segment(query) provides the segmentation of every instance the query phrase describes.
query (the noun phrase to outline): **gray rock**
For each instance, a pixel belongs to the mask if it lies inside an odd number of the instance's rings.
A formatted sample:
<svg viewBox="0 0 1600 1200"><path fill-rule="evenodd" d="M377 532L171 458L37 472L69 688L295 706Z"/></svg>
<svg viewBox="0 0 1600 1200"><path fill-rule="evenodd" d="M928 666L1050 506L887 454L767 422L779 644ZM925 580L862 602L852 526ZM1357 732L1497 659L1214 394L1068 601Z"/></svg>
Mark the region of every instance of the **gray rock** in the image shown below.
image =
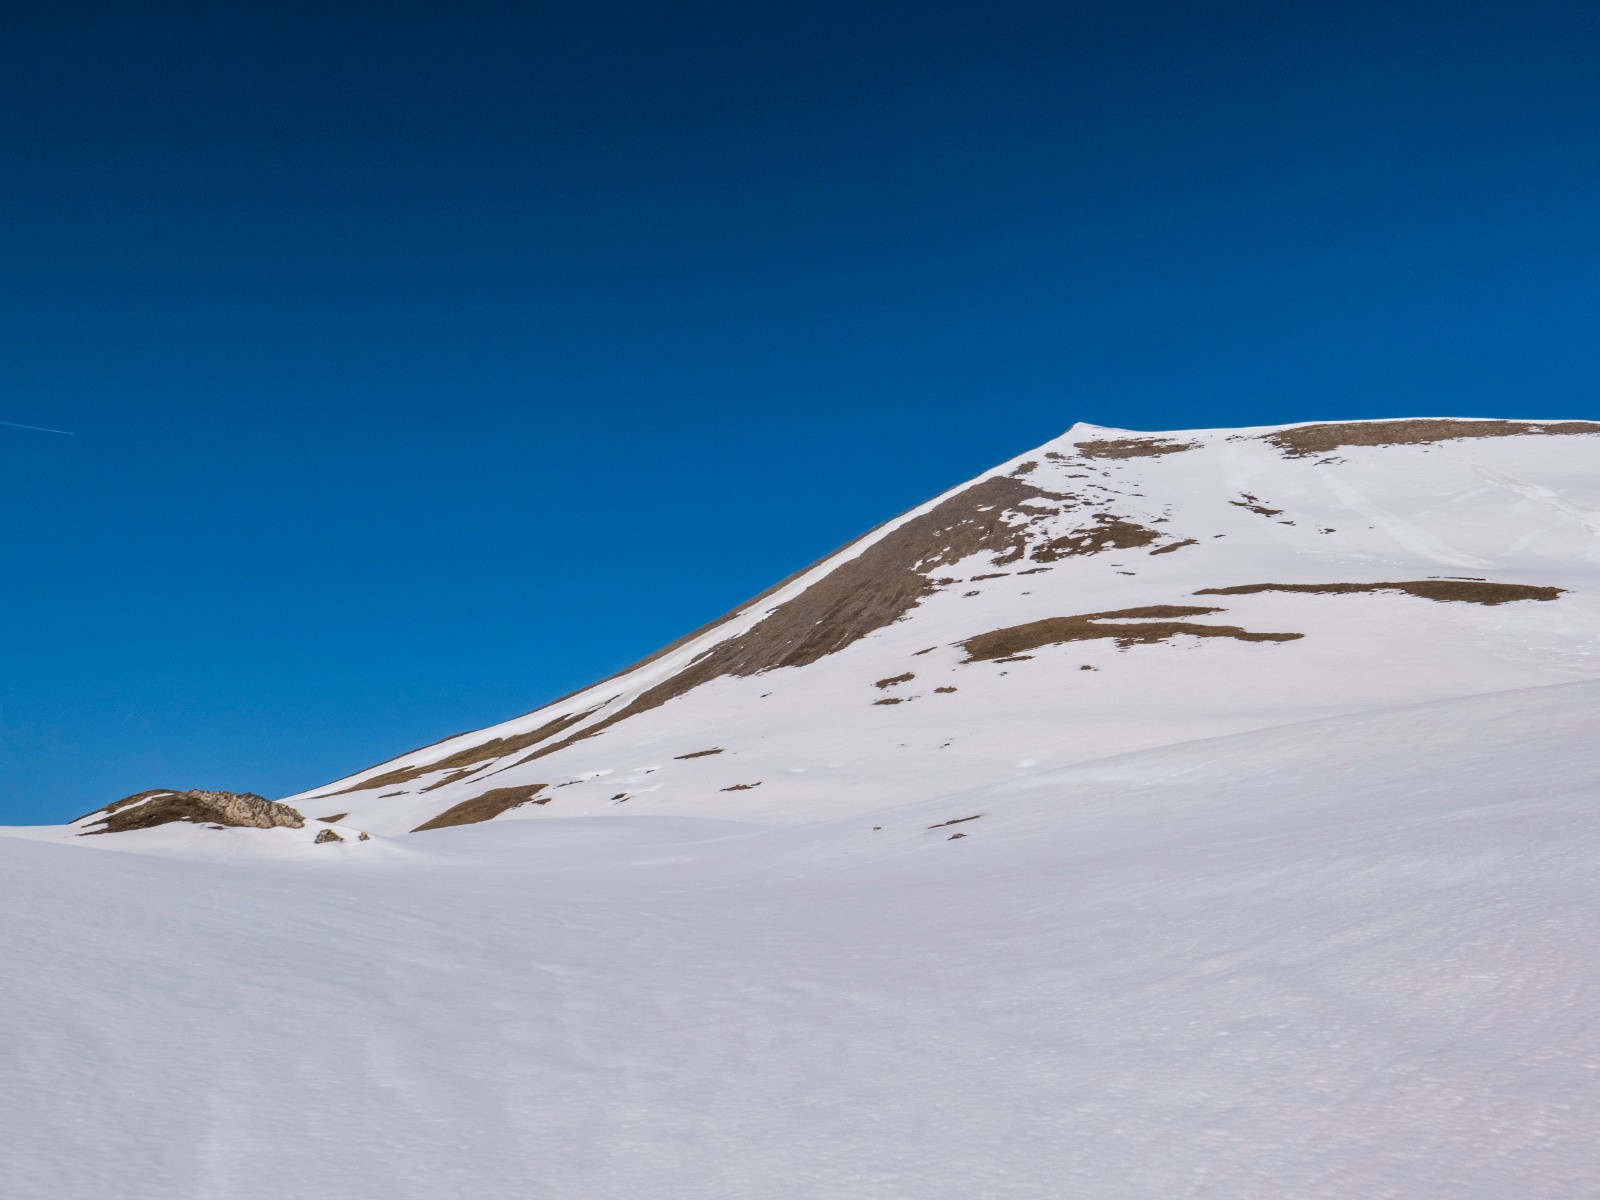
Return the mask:
<svg viewBox="0 0 1600 1200"><path fill-rule="evenodd" d="M255 828L302 828L306 822L304 816L293 807L268 800L256 794L201 790L179 791L157 789L129 796L79 820L100 826L82 830L83 834L113 833L153 827L177 821L188 821L207 825Z"/></svg>

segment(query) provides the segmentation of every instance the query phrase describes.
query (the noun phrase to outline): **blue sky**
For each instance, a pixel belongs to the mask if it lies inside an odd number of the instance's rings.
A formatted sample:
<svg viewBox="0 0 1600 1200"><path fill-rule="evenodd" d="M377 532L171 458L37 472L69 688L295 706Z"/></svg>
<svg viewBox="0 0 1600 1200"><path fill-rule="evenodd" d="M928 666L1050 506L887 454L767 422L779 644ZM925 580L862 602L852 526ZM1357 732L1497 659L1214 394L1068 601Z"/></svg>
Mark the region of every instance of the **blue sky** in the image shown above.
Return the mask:
<svg viewBox="0 0 1600 1200"><path fill-rule="evenodd" d="M0 419L68 429L71 437L0 427L0 821L61 820L146 786L222 787L282 796L450 733L507 718L622 666L896 512L1080 421L1153 429L1414 413L1600 418L1600 9L1591 3L873 3L293 4L50 5L9 13L0 75Z"/></svg>

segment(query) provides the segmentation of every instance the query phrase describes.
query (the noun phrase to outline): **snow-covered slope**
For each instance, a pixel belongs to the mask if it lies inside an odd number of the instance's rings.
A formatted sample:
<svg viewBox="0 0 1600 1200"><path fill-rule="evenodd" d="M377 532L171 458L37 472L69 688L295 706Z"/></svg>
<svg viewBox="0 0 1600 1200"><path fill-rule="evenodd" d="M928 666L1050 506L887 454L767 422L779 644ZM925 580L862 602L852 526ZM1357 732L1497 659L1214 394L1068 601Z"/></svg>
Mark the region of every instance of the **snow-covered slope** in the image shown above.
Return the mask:
<svg viewBox="0 0 1600 1200"><path fill-rule="evenodd" d="M347 813L345 824L381 834L401 834L464 805L450 820L477 817L524 799L500 819L551 818L621 810L798 824L996 782L1113 753L1395 704L1593 678L1600 664L1600 425L1419 421L1142 435L1083 426L892 521L716 625L611 680L510 722L442 742L288 801L316 817ZM1214 593L1261 584L1395 583L1445 584L1432 598L1400 591ZM1076 639L1021 648L1025 634L968 648L971 638L1044 620L1147 611L1040 630ZM1475 579L1513 586L1495 591L1462 586Z"/></svg>
<svg viewBox="0 0 1600 1200"><path fill-rule="evenodd" d="M1427 421L1148 435L1083 427L886 525L720 623L622 675L524 718L432 746L295 798L304 827L159 826L95 835L96 824L0 831L0 1196L109 1198L695 1200L1399 1197L1555 1200L1600 1194L1600 737L1600 426Z"/></svg>

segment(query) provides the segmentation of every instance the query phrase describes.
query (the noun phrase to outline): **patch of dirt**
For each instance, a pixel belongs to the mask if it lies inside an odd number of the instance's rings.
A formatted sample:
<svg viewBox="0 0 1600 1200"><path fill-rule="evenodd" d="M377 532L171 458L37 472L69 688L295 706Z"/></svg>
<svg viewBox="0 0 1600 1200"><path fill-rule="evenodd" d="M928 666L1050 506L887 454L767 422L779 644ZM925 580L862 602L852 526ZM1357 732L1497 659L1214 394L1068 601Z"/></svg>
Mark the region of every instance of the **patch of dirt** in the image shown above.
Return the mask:
<svg viewBox="0 0 1600 1200"><path fill-rule="evenodd" d="M439 770L456 770L454 776L439 781L425 790L464 778L489 761L511 754L554 736L594 711L590 710L558 717L532 730L507 737L500 737L463 749L437 761L393 770L324 795L332 796L410 782Z"/></svg>
<svg viewBox="0 0 1600 1200"><path fill-rule="evenodd" d="M1558 587L1437 579L1429 580L1362 583L1286 584L1270 583L1201 589L1195 595L1241 595L1268 592L1293 592L1315 594L1341 594L1387 592L1402 593L1439 602L1458 602L1493 605L1525 600L1550 601L1560 596L1566 590Z"/></svg>
<svg viewBox="0 0 1600 1200"><path fill-rule="evenodd" d="M1256 496L1246 493L1241 493L1242 499L1229 502L1230 505L1244 508L1259 515L1270 517L1281 515L1283 510L1268 507Z"/></svg>
<svg viewBox="0 0 1600 1200"><path fill-rule="evenodd" d="M1075 444L1080 455L1086 458L1096 459L1103 458L1119 459L1162 456L1194 449L1199 444L1194 442L1184 443L1162 438L1127 438L1080 442Z"/></svg>
<svg viewBox="0 0 1600 1200"><path fill-rule="evenodd" d="M305 822L303 815L291 806L270 801L256 794L195 790L188 791L154 790L127 797L79 820L100 816L99 828L86 828L80 836L124 832L181 821L222 826L257 828L302 828Z"/></svg>
<svg viewBox="0 0 1600 1200"><path fill-rule="evenodd" d="M883 689L909 681L915 678L914 673L907 672L899 675L890 677L876 681L873 686L879 689Z"/></svg>
<svg viewBox="0 0 1600 1200"><path fill-rule="evenodd" d="M324 823L337 823L343 820L349 815L347 811L335 814L318 818L318 821Z"/></svg>
<svg viewBox="0 0 1600 1200"><path fill-rule="evenodd" d="M1157 531L1116 516L1102 513L1094 516L1092 525L1068 535L1056 538L1034 549L1030 557L1036 561L1052 562L1063 558L1097 553L1114 549L1132 549L1150 545L1160 537Z"/></svg>
<svg viewBox="0 0 1600 1200"><path fill-rule="evenodd" d="M1022 477L1034 471L1039 465L1037 461L1027 461L1021 464L1011 473L1013 477Z"/></svg>
<svg viewBox="0 0 1600 1200"><path fill-rule="evenodd" d="M938 829L967 822L981 818L984 814L975 814L975 815L959 818L949 820L926 827L929 829Z"/></svg>
<svg viewBox="0 0 1600 1200"><path fill-rule="evenodd" d="M944 694L955 693L958 689L953 686L941 686L933 689L935 693Z"/></svg>
<svg viewBox="0 0 1600 1200"><path fill-rule="evenodd" d="M463 767L420 789L421 793L426 793L460 781L481 771L486 763L480 763L473 766Z"/></svg>
<svg viewBox="0 0 1600 1200"><path fill-rule="evenodd" d="M761 786L761 780L754 783L744 784L736 784L719 790L723 792L731 792L747 790L751 790Z"/></svg>
<svg viewBox="0 0 1600 1200"><path fill-rule="evenodd" d="M1287 457L1301 457L1327 453L1348 446L1419 445L1459 439L1531 435L1575 435L1600 433L1600 423L1581 421L1547 423L1495 420L1412 419L1406 420L1309 425L1260 435L1261 439L1275 446Z"/></svg>
<svg viewBox="0 0 1600 1200"><path fill-rule="evenodd" d="M675 760L689 760L704 757L718 755L725 752L723 748L714 748L705 750L688 753L683 755L675 756Z"/></svg>
<svg viewBox="0 0 1600 1200"><path fill-rule="evenodd" d="M489 820L526 803L544 804L549 802L550 796L539 797L539 793L547 789L548 784L535 784L491 789L479 795L460 802L415 828L413 832L477 823Z"/></svg>
<svg viewBox="0 0 1600 1200"><path fill-rule="evenodd" d="M1149 552L1150 556L1160 555L1174 552L1185 547L1199 544L1198 539L1190 538L1160 547Z"/></svg>
<svg viewBox="0 0 1600 1200"><path fill-rule="evenodd" d="M902 697L891 697L872 701L875 706L889 705L896 705L906 702L906 698Z"/></svg>
<svg viewBox="0 0 1600 1200"><path fill-rule="evenodd" d="M1295 640L1305 636L1299 633L1262 633L1231 626L1195 624L1178 618L1215 614L1222 609L1191 606L1163 605L1045 619L984 633L960 643L967 654L966 662L1004 660L1044 646L1099 639L1112 639L1122 648L1165 641L1175 636L1223 637L1256 642Z"/></svg>

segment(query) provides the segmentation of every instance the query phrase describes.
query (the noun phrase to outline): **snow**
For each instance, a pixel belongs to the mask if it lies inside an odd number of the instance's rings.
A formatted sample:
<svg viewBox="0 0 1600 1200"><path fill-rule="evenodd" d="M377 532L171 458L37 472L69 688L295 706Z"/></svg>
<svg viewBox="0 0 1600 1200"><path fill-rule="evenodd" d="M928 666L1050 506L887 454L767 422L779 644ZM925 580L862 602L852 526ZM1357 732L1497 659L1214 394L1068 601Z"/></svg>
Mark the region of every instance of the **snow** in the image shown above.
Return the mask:
<svg viewBox="0 0 1600 1200"><path fill-rule="evenodd" d="M716 681L487 784L552 783L553 800L484 824L408 835L411 826L473 793L470 784L292 799L310 817L348 810L345 844L312 846L318 828L219 831L182 825L88 838L69 828L0 830L0 1130L0 1195L57 1200L335 1198L962 1198L1557 1198L1600 1194L1600 820L1600 689L1592 437L1516 438L1342 450L1334 463L1286 459L1235 431L1213 431L1181 455L1096 462L1122 513L1202 544L1164 555L1108 553L933 595L900 622L809 666ZM955 641L1005 624L1137 605L1212 602L1219 622L1306 635L1278 645L1191 638L1146 647L1077 642L1011 664L963 664ZM1389 594L1190 597L1201 586L1421 578L1449 573L1570 589L1556 601L1480 606ZM553 709L398 760L419 763L646 686L628 675ZM908 670L913 703L876 707L874 681ZM1230 504L1245 491L1284 513L1270 519ZM1121 435L1078 427L1052 446Z"/></svg>

